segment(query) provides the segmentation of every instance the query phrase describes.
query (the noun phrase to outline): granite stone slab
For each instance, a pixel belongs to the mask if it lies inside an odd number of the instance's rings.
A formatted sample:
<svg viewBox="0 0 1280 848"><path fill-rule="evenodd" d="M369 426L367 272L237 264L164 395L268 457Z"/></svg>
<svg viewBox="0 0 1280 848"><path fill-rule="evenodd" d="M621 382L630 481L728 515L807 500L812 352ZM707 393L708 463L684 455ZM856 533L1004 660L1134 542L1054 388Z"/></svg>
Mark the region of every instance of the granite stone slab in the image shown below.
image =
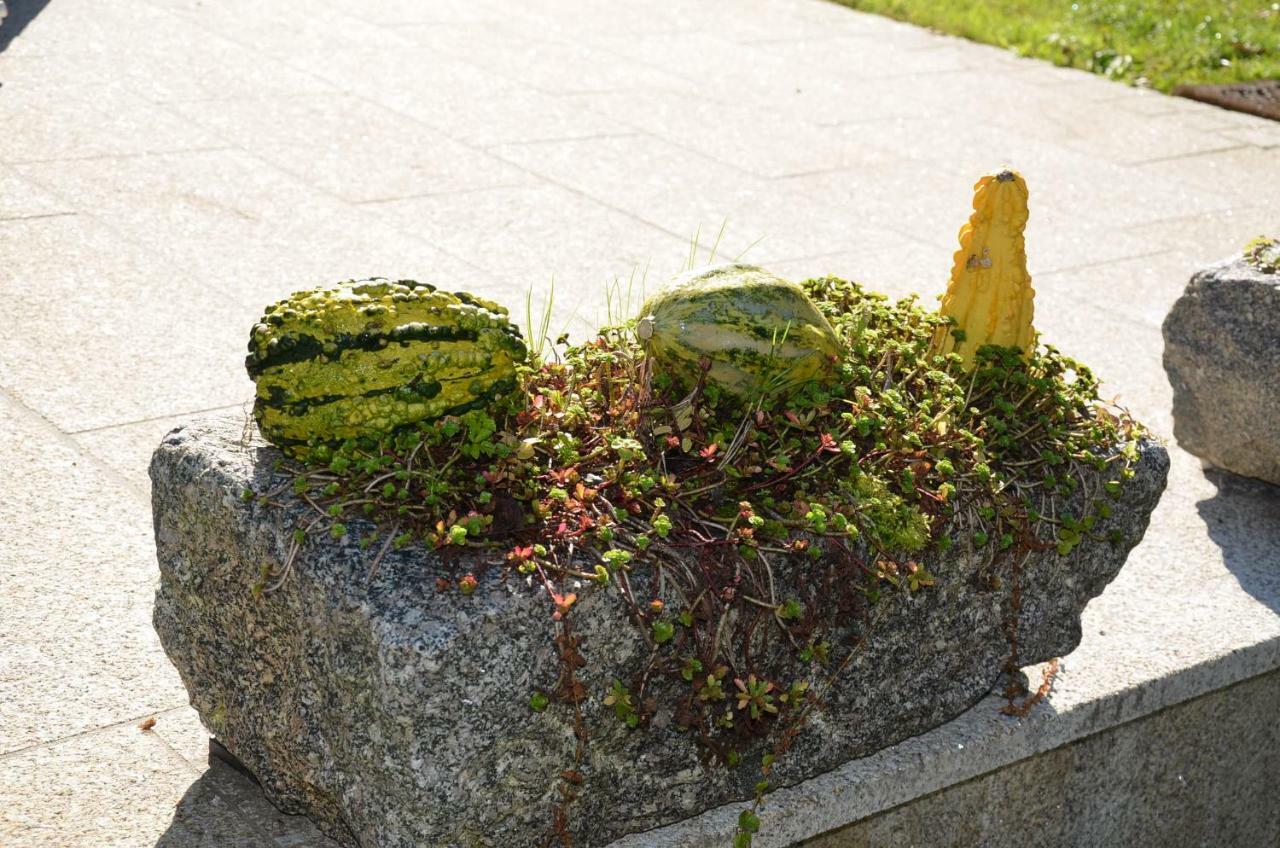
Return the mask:
<svg viewBox="0 0 1280 848"><path fill-rule="evenodd" d="M1280 274L1265 273L1238 257L1195 273L1164 321L1164 366L1173 389L1174 434L1182 448L1225 470L1280 485Z"/></svg>

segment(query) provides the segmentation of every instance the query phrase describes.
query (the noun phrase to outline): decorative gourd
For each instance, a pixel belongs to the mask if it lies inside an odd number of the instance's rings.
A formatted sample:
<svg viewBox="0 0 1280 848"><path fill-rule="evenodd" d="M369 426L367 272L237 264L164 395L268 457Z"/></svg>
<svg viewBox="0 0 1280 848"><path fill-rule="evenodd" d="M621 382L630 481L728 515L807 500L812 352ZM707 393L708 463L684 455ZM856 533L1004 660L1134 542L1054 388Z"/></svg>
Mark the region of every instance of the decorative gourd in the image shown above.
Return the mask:
<svg viewBox="0 0 1280 848"><path fill-rule="evenodd" d="M732 264L690 271L675 278L665 290L642 306L636 332L653 362L689 383L698 381L704 359L710 363L706 379L732 395L741 396L816 379L828 371L841 350L834 330L800 287L754 266Z"/></svg>
<svg viewBox="0 0 1280 848"><path fill-rule="evenodd" d="M1004 170L997 174L982 177L975 186L974 211L959 233L960 247L955 256L951 279L938 311L955 319L955 326L938 327L931 349L937 353L958 353L963 357L967 371L973 368L977 349L984 345L1017 347L1028 353L1034 348L1036 335L1032 325L1034 292L1026 266L1024 231L1028 216L1028 192L1024 179L1016 171ZM961 340L957 340L955 331L962 331Z"/></svg>
<svg viewBox="0 0 1280 848"><path fill-rule="evenodd" d="M270 307L252 330L246 367L256 384L254 414L264 437L295 455L305 455L307 443L328 443L348 438L381 435L402 426L476 408L515 387L515 365L527 356L518 328L509 323L505 307L464 293L447 293L425 283L372 279L342 283L334 288L298 292Z"/></svg>

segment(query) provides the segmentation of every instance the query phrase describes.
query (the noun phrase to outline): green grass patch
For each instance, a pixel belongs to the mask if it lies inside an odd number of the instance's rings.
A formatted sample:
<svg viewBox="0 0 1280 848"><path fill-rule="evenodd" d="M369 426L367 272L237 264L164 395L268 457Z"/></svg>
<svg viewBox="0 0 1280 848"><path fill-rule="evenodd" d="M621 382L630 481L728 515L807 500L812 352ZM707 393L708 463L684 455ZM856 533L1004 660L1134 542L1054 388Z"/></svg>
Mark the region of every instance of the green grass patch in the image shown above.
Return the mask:
<svg viewBox="0 0 1280 848"><path fill-rule="evenodd" d="M1183 82L1219 84L1280 77L1280 4L1271 0L1001 0L984 0L978 3L952 3L933 0L835 0L845 5L1012 50L1020 55L1039 58L1167 92Z"/></svg>

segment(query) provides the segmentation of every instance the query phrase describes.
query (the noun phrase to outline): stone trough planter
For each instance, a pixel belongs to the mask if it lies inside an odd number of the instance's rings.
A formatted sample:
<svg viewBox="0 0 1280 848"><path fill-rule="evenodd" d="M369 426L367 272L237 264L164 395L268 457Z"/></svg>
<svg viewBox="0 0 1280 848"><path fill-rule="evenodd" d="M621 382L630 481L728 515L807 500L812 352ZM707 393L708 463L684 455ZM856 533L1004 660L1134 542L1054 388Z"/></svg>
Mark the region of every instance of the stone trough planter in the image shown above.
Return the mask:
<svg viewBox="0 0 1280 848"><path fill-rule="evenodd" d="M281 563L303 505L284 494L270 504L242 499L241 492L274 489L279 453L247 433L240 416L204 419L168 434L151 461L155 525L161 579L155 607L155 626L208 730L256 775L269 799L287 813L305 813L343 844L375 848L422 846L530 846L544 844L551 822L552 788L575 751L573 725L559 704L541 713L529 709L529 691L551 686L557 677L556 630L539 590L489 569L469 597L437 592L436 577L455 579L475 563L444 560L417 545L389 552L372 573L375 552L348 542L308 543L279 591L256 599L250 589L265 564ZM1081 640L1080 611L1112 580L1143 533L1165 483L1169 457L1158 443L1143 441L1123 496L1097 530L1120 541L1082 544L1063 557L1051 549L1030 554L1015 575L958 545L930 562L938 584L926 593L892 593L876 606L875 638L867 640L770 777L775 785L794 784L950 720L990 691L1010 653L1011 588L1020 594L1015 636L1019 663L1031 664L1069 653ZM564 826L576 846L595 846L753 796L764 745L749 750L741 767L707 769L693 740L661 708L646 727L630 730L600 701L615 670L640 660L635 633L613 592L585 592L572 617L589 663L578 673L590 694L582 708L591 742L580 770L586 783ZM856 644L862 625L851 620L846 641ZM802 574L782 572L780 582L802 581Z"/></svg>

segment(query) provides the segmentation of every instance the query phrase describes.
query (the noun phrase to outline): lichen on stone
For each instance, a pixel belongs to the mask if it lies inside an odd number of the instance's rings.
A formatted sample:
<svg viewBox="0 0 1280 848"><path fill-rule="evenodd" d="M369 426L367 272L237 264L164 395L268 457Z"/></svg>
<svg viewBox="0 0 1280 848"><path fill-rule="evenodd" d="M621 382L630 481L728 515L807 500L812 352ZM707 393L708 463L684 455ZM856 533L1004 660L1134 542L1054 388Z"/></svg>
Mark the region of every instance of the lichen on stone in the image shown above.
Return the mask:
<svg viewBox="0 0 1280 848"><path fill-rule="evenodd" d="M1244 254L1246 262L1261 273L1268 274L1280 274L1280 240L1270 237L1260 236L1250 241L1245 247Z"/></svg>

